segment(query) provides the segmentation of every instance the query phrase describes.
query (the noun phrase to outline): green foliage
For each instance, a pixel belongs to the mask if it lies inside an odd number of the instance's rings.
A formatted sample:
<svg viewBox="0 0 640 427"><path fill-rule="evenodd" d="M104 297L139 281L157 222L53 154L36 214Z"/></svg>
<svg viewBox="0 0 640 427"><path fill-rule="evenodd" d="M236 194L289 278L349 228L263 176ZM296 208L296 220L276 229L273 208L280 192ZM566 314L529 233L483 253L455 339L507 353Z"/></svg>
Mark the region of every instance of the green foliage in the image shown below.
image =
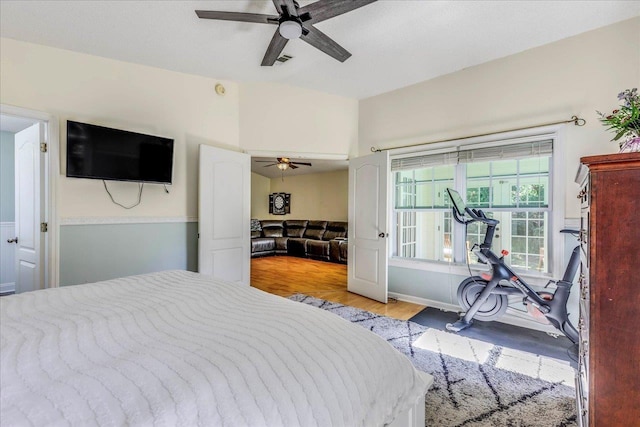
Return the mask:
<svg viewBox="0 0 640 427"><path fill-rule="evenodd" d="M636 138L640 137L640 96L638 96L637 88L628 89L618 94L618 99L624 103L617 109L613 110L612 114L606 115L598 111L598 114L602 123L615 133L612 141L618 141L624 138ZM624 141L619 141L620 146L624 145Z"/></svg>

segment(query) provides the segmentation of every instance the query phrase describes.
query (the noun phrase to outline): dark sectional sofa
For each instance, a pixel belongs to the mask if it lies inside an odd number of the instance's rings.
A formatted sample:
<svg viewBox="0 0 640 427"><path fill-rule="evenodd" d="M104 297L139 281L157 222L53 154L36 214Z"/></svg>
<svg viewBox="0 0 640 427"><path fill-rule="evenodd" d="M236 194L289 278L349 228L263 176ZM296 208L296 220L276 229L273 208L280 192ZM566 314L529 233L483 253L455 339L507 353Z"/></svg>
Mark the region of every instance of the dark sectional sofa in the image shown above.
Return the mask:
<svg viewBox="0 0 640 427"><path fill-rule="evenodd" d="M251 253L252 257L275 255L286 255L311 258L341 263L347 263L347 245L348 223L340 221L294 220L251 220Z"/></svg>

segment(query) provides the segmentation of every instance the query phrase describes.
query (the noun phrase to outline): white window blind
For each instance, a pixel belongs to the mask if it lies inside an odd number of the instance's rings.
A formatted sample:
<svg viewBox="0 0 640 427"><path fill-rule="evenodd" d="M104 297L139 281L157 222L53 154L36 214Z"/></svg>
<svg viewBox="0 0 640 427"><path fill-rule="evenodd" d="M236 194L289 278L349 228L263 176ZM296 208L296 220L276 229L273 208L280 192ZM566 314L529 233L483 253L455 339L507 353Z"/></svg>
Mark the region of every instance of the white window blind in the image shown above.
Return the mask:
<svg viewBox="0 0 640 427"><path fill-rule="evenodd" d="M488 147L473 149L474 148L460 150L458 153L458 163L466 163L484 161L510 159L529 158L534 157L551 156L553 152L553 140L547 140L545 141L540 141L507 145Z"/></svg>
<svg viewBox="0 0 640 427"><path fill-rule="evenodd" d="M526 158L534 157L551 156L553 152L553 140L549 140L521 143L478 148L452 148L452 152L447 152L435 154L424 154L401 158L393 159L391 163L391 170L394 171L417 169L435 166L462 163L467 163L494 160Z"/></svg>
<svg viewBox="0 0 640 427"><path fill-rule="evenodd" d="M391 170L394 171L417 169L434 166L453 164L457 163L458 159L457 152L445 152L446 153L420 155L402 158L393 159L391 163Z"/></svg>

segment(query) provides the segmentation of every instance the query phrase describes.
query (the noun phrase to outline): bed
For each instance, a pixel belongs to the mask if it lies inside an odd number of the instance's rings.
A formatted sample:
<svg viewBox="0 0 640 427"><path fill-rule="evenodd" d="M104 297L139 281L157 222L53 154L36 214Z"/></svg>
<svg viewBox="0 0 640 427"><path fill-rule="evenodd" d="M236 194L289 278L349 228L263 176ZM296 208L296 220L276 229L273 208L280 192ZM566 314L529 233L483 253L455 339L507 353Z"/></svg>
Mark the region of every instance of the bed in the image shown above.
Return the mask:
<svg viewBox="0 0 640 427"><path fill-rule="evenodd" d="M417 371L409 360L376 335L333 314L251 288L184 271L167 271L82 285L44 290L0 298L0 418L5 426L39 425L172 426L395 426L424 425L424 396L432 382L431 375Z"/></svg>

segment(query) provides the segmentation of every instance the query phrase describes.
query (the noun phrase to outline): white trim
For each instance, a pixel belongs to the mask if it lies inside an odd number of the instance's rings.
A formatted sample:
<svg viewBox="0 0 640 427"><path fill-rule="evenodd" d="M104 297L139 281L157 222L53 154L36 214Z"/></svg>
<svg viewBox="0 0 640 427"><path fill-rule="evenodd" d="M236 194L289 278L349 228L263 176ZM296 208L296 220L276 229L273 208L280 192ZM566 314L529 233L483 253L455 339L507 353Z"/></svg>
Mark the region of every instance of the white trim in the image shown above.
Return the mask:
<svg viewBox="0 0 640 427"><path fill-rule="evenodd" d="M505 314L494 321L540 331L556 336L562 335L561 332L550 325L545 325L530 319L528 315L522 314L515 310L509 308ZM460 306L419 297L392 292L389 292L389 297L394 298L398 300L440 309L441 310L451 312L461 312Z"/></svg>
<svg viewBox="0 0 640 427"><path fill-rule="evenodd" d="M59 281L59 263L58 256L59 252L58 227L58 221L56 211L57 187L59 172L59 129L57 116L44 112L4 104L0 104L0 114L27 118L46 123L46 142L48 146L47 159L45 166L46 175L45 180L45 204L44 221L48 223L48 229L46 240L47 255L45 259L45 287L58 287Z"/></svg>
<svg viewBox="0 0 640 427"><path fill-rule="evenodd" d="M95 225L118 224L137 224L160 223L189 223L198 222L198 217L71 217L69 218L60 218L60 226L81 225Z"/></svg>
<svg viewBox="0 0 640 427"><path fill-rule="evenodd" d="M551 221L551 226L549 230L551 242L551 251L548 255L552 269L551 274L558 279L562 277L565 269L565 262L564 258L565 248L565 236L560 232L566 222L565 215L565 200L568 189L564 186L565 168L565 151L566 125L559 125L555 133L553 147L552 168L550 172L553 191L553 196L551 201L551 211L549 214Z"/></svg>
<svg viewBox="0 0 640 427"><path fill-rule="evenodd" d="M285 155L283 152L286 152L286 158L302 159L331 160L348 160L348 154L326 153L293 152L281 151L255 150L247 150L246 153L252 157L281 157Z"/></svg>
<svg viewBox="0 0 640 427"><path fill-rule="evenodd" d="M423 427L425 419L425 395L421 394L415 402L410 402L408 408L398 414L390 424L388 424L388 427ZM432 376L426 373L419 371L419 373L426 381L430 388L434 380Z"/></svg>
<svg viewBox="0 0 640 427"><path fill-rule="evenodd" d="M4 283L0 284L0 294L4 294L13 293L15 292L15 283L13 282L7 282L9 283Z"/></svg>
<svg viewBox="0 0 640 427"><path fill-rule="evenodd" d="M580 218L565 218L564 224L564 228L579 230L581 225Z"/></svg>
<svg viewBox="0 0 640 427"><path fill-rule="evenodd" d="M465 277L469 277L469 268L471 271L472 275L479 275L483 272L489 272L488 267L480 264L474 264L469 266L461 263L448 263L440 261L406 259L395 257L389 259L389 266L394 267L455 275ZM536 287L541 287L546 285L551 278L547 275L532 274L527 272L519 272L519 276L526 280L527 284Z"/></svg>

